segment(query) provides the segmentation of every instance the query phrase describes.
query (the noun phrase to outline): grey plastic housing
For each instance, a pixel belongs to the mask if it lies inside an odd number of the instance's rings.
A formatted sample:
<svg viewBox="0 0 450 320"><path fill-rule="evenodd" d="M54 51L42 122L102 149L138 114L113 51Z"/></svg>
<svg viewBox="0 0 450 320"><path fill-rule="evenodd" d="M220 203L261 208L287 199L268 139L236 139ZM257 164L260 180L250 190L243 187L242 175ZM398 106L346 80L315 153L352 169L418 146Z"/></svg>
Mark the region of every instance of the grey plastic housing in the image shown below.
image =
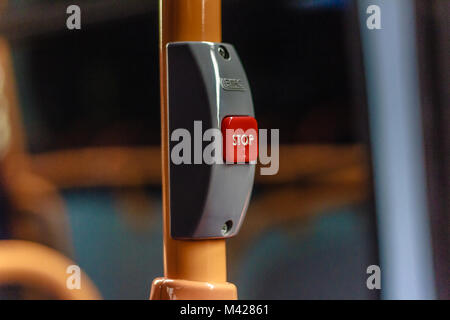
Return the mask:
<svg viewBox="0 0 450 320"><path fill-rule="evenodd" d="M167 44L167 80L169 144L169 173L170 225L171 237L177 239L204 239L227 238L236 235L240 228L248 206L254 180L255 164L204 164L194 164L193 147L191 154L191 164L174 164L170 157L172 149L179 141L171 141L171 133L178 128L188 129L194 141L194 121L202 121L202 133L210 128L220 129L222 119L227 116L254 116L253 105L249 83L239 58L232 45L222 43L202 42L175 42ZM219 53L220 47L225 48L229 55L226 59ZM202 149L209 143L203 142ZM223 152L220 148L220 159ZM229 229L224 229L225 224Z"/></svg>

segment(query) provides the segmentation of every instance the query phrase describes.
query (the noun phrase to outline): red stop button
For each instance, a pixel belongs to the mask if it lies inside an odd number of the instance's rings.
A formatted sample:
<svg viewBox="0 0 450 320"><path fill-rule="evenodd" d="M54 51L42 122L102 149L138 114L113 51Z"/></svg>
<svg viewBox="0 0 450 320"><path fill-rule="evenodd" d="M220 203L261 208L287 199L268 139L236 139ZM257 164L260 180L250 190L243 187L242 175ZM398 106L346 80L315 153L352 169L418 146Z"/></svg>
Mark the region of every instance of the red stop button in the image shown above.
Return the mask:
<svg viewBox="0 0 450 320"><path fill-rule="evenodd" d="M258 151L258 128L256 119L250 116L228 116L222 119L221 130L223 138L223 158L225 162L232 163L245 163L257 161Z"/></svg>

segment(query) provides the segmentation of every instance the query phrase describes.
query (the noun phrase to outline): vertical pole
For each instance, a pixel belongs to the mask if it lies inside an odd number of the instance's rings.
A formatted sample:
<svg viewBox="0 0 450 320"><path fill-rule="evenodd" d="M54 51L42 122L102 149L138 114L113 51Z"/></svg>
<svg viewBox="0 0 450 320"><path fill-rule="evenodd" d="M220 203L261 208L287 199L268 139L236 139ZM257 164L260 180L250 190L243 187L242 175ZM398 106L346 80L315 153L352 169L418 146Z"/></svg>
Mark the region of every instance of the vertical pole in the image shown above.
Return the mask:
<svg viewBox="0 0 450 320"><path fill-rule="evenodd" d="M167 93L166 46L167 42L184 41L202 41L221 42L221 0L160 0L159 6L160 32L159 48L160 52L160 76L162 168L163 210L164 256L164 278L156 279L153 283L151 295L151 299L170 299L175 297L173 281L177 281L177 298L196 299L232 299L236 298L236 290L235 286L226 282L226 248L224 239L214 240L198 240L192 241L172 239L170 235L169 178L168 174L169 160L168 140L169 136L167 121ZM211 290L211 283L214 283L215 290ZM165 290L168 286L172 286L171 290Z"/></svg>
<svg viewBox="0 0 450 320"><path fill-rule="evenodd" d="M382 299L435 299L432 249L427 206L425 171L424 166L423 136L420 107L420 95L417 71L416 41L413 2L406 0L381 0L376 2L381 11L382 28L378 30L369 30L366 26L366 10L373 2L366 0L358 0L359 7L364 60L366 70L370 127L372 144L380 256L382 275Z"/></svg>

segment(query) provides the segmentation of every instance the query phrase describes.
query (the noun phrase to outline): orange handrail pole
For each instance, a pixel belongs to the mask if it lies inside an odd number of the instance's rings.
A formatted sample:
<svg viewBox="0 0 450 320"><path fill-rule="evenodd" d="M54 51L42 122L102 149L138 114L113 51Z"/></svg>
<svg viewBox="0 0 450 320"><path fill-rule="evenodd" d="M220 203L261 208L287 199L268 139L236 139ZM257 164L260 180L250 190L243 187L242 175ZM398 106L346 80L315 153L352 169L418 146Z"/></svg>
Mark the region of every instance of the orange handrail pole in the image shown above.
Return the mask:
<svg viewBox="0 0 450 320"><path fill-rule="evenodd" d="M221 0L160 0L160 75L162 162L163 216L164 250L164 278L158 278L153 281L150 299L237 299L237 291L234 285L226 282L226 247L224 239L212 240L198 240L192 241L172 239L170 235L169 178L168 174L169 164L167 101L166 46L168 42L185 41L202 41L221 42Z"/></svg>
<svg viewBox="0 0 450 320"><path fill-rule="evenodd" d="M225 244L225 239L211 240L175 240L170 237L169 169L169 133L167 123L167 91L166 46L168 42L183 41L202 41L221 42L221 0L159 0L160 35L159 50L160 55L161 111L162 181L163 195L163 221L164 243L164 278L158 278L153 281L150 299L237 299L237 290L233 284L226 282L227 275Z"/></svg>
<svg viewBox="0 0 450 320"><path fill-rule="evenodd" d="M95 286L85 273L80 273L80 279L81 285L79 289L68 289L67 285L67 281L70 275L67 272L67 268L75 263L55 250L39 244L27 241L15 240L2 240L0 243L0 284L19 284L27 287L31 287L44 290L48 293L53 294L56 298L66 300L94 300L101 299L100 294Z"/></svg>
<svg viewBox="0 0 450 320"><path fill-rule="evenodd" d="M167 114L166 59L166 43L177 41L202 41L221 42L221 0L160 0L160 80L161 112L162 166L163 210L164 245L164 267L165 277L172 279L179 279L199 281L207 281L226 282L226 263L225 240L207 240L185 241L175 240L170 237L170 222L168 166L169 164Z"/></svg>

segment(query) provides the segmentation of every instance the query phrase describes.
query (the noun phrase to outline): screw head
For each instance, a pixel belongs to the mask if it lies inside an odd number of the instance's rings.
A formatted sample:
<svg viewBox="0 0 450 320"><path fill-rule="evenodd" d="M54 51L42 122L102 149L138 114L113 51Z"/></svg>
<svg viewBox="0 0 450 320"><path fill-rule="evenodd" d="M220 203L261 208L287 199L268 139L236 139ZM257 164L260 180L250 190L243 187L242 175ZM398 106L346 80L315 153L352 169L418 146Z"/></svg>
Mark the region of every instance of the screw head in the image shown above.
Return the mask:
<svg viewBox="0 0 450 320"><path fill-rule="evenodd" d="M230 55L227 49L223 46L219 46L218 49L219 54L225 59L228 60L230 59Z"/></svg>
<svg viewBox="0 0 450 320"><path fill-rule="evenodd" d="M221 232L223 236L225 236L231 231L233 224L231 220L227 220L229 221L226 221L224 225L222 227Z"/></svg>

